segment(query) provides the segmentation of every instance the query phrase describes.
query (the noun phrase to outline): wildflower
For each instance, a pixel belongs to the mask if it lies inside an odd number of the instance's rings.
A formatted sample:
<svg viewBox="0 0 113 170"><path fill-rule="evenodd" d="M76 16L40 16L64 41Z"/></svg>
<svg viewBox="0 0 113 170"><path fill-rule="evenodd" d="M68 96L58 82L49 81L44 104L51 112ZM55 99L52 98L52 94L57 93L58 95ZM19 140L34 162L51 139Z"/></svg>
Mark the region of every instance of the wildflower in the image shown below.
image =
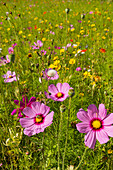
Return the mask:
<svg viewBox="0 0 113 170"><path fill-rule="evenodd" d="M101 48L100 51L101 53L105 53L107 51L105 49Z"/></svg>
<svg viewBox="0 0 113 170"><path fill-rule="evenodd" d="M46 38L42 38L42 41L46 41Z"/></svg>
<svg viewBox="0 0 113 170"><path fill-rule="evenodd" d="M36 44L34 41L35 46L31 46L34 48L32 49L38 49L43 46L43 43L39 40L38 39Z"/></svg>
<svg viewBox="0 0 113 170"><path fill-rule="evenodd" d="M90 104L92 105L89 105L87 111L85 111L82 109L81 108L77 114L78 119L79 119L84 122L80 123L79 122L76 126L78 131L81 133L86 133L85 140L85 145L92 149L93 149L96 143L96 139L101 143L99 144L107 143L109 140L108 136L113 137L113 125L112 127L113 121L113 113L107 115L107 110L105 108L104 104L99 104L99 111L94 104Z"/></svg>
<svg viewBox="0 0 113 170"><path fill-rule="evenodd" d="M57 83L56 87L54 84L51 84L48 88L48 90L51 94L50 95L46 93L46 97L49 98L50 98L55 101L63 101L68 97L69 97L68 91L70 91L68 90L73 88L71 87L70 87L68 83L62 83L64 84L60 83Z"/></svg>
<svg viewBox="0 0 113 170"><path fill-rule="evenodd" d="M41 50L41 54L44 55L46 54L46 51L45 50Z"/></svg>
<svg viewBox="0 0 113 170"><path fill-rule="evenodd" d="M73 58L69 60L69 64L75 64L75 59Z"/></svg>
<svg viewBox="0 0 113 170"><path fill-rule="evenodd" d="M7 73L1 76L6 79L3 81L6 83L10 82L17 81L18 78L19 81L19 75L17 78L15 73L16 72L12 72L11 74L11 71L7 71Z"/></svg>
<svg viewBox="0 0 113 170"><path fill-rule="evenodd" d="M47 80L54 80L59 78L59 77L56 70L55 70L51 68L47 69L46 68L44 72L43 70L43 77L41 77Z"/></svg>
<svg viewBox="0 0 113 170"><path fill-rule="evenodd" d="M14 52L13 47L9 47L8 50L9 54L13 54Z"/></svg>
<svg viewBox="0 0 113 170"><path fill-rule="evenodd" d="M31 104L31 108L29 107L24 108L23 112L25 116L28 116L24 118L19 119L21 120L20 121L21 126L25 128L24 130L24 134L28 136L31 136L41 132L44 132L44 129L52 124L53 116L54 112L53 111L49 113L50 109L51 108L47 106L42 103L38 102L34 102Z"/></svg>
<svg viewBox="0 0 113 170"><path fill-rule="evenodd" d="M29 101L28 100L27 96L25 96L27 95L23 96L22 101L16 100L14 100L14 103L19 106L21 107L17 109L14 109L11 114L12 115L16 114L17 112L18 114L18 118L23 117L22 113L21 115L21 110L22 112L24 108L27 107L31 107L31 104L36 101L36 98L35 97L31 97Z"/></svg>
<svg viewBox="0 0 113 170"><path fill-rule="evenodd" d="M90 11L89 14L93 14L93 11Z"/></svg>
<svg viewBox="0 0 113 170"><path fill-rule="evenodd" d="M87 50L86 48L85 50L81 50L81 54L84 54Z"/></svg>
<svg viewBox="0 0 113 170"><path fill-rule="evenodd" d="M11 61L7 59L7 60L3 57L1 57L0 60L0 66L5 65L5 64L10 62Z"/></svg>
<svg viewBox="0 0 113 170"><path fill-rule="evenodd" d="M77 71L81 71L82 70L81 67L77 67L76 70Z"/></svg>

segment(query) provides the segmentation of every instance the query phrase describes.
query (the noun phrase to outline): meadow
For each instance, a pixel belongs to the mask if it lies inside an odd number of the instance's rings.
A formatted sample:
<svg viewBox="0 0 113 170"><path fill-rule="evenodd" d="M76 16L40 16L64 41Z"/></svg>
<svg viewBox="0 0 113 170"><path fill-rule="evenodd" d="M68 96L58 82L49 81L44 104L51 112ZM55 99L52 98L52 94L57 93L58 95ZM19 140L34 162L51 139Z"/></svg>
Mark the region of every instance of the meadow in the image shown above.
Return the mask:
<svg viewBox="0 0 113 170"><path fill-rule="evenodd" d="M8 0L0 2L0 169L5 170L112 170L113 168L113 86L113 2L109 0L102 1L98 0L40 0Z"/></svg>

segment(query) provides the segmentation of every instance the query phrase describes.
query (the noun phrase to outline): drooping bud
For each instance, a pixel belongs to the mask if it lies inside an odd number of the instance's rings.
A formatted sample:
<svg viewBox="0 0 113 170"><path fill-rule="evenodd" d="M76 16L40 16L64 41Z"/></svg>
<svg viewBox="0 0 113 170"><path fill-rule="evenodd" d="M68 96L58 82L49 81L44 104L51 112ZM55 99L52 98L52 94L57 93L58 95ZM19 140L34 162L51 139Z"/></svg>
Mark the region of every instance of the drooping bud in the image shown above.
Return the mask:
<svg viewBox="0 0 113 170"><path fill-rule="evenodd" d="M60 111L61 113L65 112L66 108L66 106L65 105L61 105L60 107Z"/></svg>
<svg viewBox="0 0 113 170"><path fill-rule="evenodd" d="M72 97L75 95L75 90L73 89L69 89L68 94L71 98Z"/></svg>

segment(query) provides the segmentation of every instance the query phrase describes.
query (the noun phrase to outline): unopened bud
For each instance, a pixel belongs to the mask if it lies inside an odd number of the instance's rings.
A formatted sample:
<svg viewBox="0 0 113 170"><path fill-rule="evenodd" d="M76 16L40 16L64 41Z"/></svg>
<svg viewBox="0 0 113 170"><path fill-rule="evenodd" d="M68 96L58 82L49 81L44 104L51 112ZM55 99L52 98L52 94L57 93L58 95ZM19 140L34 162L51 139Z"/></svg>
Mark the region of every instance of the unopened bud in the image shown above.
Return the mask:
<svg viewBox="0 0 113 170"><path fill-rule="evenodd" d="M66 108L66 106L65 105L61 105L60 108L60 112L63 112L61 113L65 112Z"/></svg>
<svg viewBox="0 0 113 170"><path fill-rule="evenodd" d="M71 98L72 97L75 95L75 90L73 89L69 89L68 94Z"/></svg>

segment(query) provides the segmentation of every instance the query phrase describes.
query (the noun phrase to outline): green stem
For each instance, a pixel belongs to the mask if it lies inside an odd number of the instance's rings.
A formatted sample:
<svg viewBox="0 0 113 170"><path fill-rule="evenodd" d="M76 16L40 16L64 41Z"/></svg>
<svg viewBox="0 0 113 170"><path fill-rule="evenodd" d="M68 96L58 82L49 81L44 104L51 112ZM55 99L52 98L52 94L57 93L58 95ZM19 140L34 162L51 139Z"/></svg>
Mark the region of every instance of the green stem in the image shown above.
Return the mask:
<svg viewBox="0 0 113 170"><path fill-rule="evenodd" d="M82 157L79 163L79 165L74 169L77 170L78 170L78 169L82 163L83 160L85 155L88 148L89 147L86 147Z"/></svg>
<svg viewBox="0 0 113 170"><path fill-rule="evenodd" d="M62 170L64 170L64 164L66 151L67 143L68 138L68 134L69 122L70 113L71 103L71 96L69 99L69 103L68 116L67 125L66 132L66 136L65 145L63 157Z"/></svg>

